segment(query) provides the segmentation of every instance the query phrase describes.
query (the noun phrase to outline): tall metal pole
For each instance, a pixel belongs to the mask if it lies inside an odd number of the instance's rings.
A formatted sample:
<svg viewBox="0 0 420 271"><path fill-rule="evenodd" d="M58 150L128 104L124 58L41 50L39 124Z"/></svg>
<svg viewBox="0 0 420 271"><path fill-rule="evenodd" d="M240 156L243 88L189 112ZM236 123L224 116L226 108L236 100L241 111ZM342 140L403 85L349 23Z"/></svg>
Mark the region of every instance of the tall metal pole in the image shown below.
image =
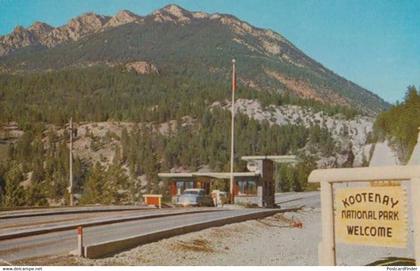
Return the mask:
<svg viewBox="0 0 420 271"><path fill-rule="evenodd" d="M231 120L231 149L230 170L230 199L232 204L234 201L234 172L233 174L234 168L234 128L235 108L235 96L236 82L235 59L232 59L232 89Z"/></svg>
<svg viewBox="0 0 420 271"><path fill-rule="evenodd" d="M73 146L73 125L72 118L70 118L70 135L69 154L69 190L70 202L70 206L73 206L73 156L72 152Z"/></svg>

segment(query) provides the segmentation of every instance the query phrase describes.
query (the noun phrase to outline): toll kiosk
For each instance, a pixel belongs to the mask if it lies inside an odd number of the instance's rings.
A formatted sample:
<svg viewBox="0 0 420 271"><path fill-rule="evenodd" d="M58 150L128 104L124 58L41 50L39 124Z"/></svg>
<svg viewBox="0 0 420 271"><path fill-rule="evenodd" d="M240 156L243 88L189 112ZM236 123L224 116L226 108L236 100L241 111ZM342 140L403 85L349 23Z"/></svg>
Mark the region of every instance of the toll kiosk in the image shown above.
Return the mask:
<svg viewBox="0 0 420 271"><path fill-rule="evenodd" d="M275 185L273 176L274 174L274 163L295 163L299 160L293 155L287 155L279 156L245 156L241 159L247 162L247 172L233 172L234 179L233 198L235 204L252 205L263 207L271 208L275 206ZM178 173L158 173L159 177L168 181L170 189L170 194L174 203L176 203L177 198L185 189L192 188L201 188L205 190L207 194L211 193L213 181L220 180L226 181L227 187L232 173L228 172L186 172Z"/></svg>

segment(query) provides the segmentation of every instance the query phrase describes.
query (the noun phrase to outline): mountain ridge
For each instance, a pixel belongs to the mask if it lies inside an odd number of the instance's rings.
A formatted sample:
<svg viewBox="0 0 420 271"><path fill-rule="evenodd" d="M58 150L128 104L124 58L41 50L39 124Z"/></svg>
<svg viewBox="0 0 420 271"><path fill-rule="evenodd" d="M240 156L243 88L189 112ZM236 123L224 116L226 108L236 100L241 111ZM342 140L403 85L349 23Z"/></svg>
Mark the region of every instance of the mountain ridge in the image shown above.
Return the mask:
<svg viewBox="0 0 420 271"><path fill-rule="evenodd" d="M123 9L114 16L104 16L93 13L87 13L72 19L65 25L54 28L47 24L38 22L27 28L18 27L9 35L0 37L0 71L10 71L45 70L102 63L124 64L137 61L146 61L156 65L159 70L175 73L182 69L194 76L206 77L209 72L215 75L218 80L228 80L230 58L237 57L241 64L238 75L239 83L254 89L281 92L289 92L297 96L322 102L358 108L366 112L376 113L390 106L378 96L336 74L305 54L280 34L268 29L257 28L231 15L218 13L192 12L175 5L168 5L144 17Z"/></svg>

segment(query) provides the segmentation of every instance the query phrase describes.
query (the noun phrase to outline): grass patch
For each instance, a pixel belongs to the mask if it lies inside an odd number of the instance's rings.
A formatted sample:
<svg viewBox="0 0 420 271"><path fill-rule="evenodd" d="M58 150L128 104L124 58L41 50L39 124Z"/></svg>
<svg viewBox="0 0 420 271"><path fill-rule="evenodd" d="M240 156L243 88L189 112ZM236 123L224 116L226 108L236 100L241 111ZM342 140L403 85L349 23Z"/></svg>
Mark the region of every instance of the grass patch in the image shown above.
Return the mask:
<svg viewBox="0 0 420 271"><path fill-rule="evenodd" d="M190 241L178 241L176 245L175 244L176 248L185 251L204 252L214 252L214 250L211 245L209 241L204 239L194 239Z"/></svg>
<svg viewBox="0 0 420 271"><path fill-rule="evenodd" d="M57 256L35 257L22 260L13 261L12 264L15 265L42 266L69 266L80 265L76 257L68 255L59 255Z"/></svg>
<svg viewBox="0 0 420 271"><path fill-rule="evenodd" d="M381 259L367 265L368 266L415 266L416 264L415 260L410 258L394 257L386 257L388 258Z"/></svg>
<svg viewBox="0 0 420 271"><path fill-rule="evenodd" d="M5 144L1 142L0 143L0 162L3 161L7 160L8 156L8 145L6 142Z"/></svg>

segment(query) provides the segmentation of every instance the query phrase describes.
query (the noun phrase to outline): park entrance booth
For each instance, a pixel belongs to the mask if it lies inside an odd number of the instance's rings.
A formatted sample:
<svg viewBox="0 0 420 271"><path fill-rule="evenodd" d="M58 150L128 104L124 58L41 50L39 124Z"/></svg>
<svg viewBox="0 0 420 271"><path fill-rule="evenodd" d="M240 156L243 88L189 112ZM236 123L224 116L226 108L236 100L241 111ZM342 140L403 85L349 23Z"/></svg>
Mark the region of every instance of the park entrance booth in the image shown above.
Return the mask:
<svg viewBox="0 0 420 271"><path fill-rule="evenodd" d="M241 159L247 162L247 172L233 172L234 179L233 198L235 204L250 205L271 208L275 206L275 188L274 175L274 163L297 163L297 158L291 154L286 156L245 156ZM214 185L217 180L221 180L225 182L226 191L229 191L229 181L231 176L231 172L191 172L189 173L159 173L158 176L163 179L165 179L169 182L170 194L172 198L172 202L176 203L179 196L185 189L194 188L203 188L208 195L215 189Z"/></svg>
<svg viewBox="0 0 420 271"><path fill-rule="evenodd" d="M215 181L223 181L225 186L228 187L230 177L230 173L224 172L192 172L190 173L160 173L157 175L161 178L166 179L169 183L170 194L172 198L172 202L176 203L178 197L182 194L184 190L192 188L200 188L205 190L208 195L214 190L216 190ZM235 185L233 190L235 198L239 196L252 198L257 196L257 187L260 183L260 174L253 172L234 172Z"/></svg>

